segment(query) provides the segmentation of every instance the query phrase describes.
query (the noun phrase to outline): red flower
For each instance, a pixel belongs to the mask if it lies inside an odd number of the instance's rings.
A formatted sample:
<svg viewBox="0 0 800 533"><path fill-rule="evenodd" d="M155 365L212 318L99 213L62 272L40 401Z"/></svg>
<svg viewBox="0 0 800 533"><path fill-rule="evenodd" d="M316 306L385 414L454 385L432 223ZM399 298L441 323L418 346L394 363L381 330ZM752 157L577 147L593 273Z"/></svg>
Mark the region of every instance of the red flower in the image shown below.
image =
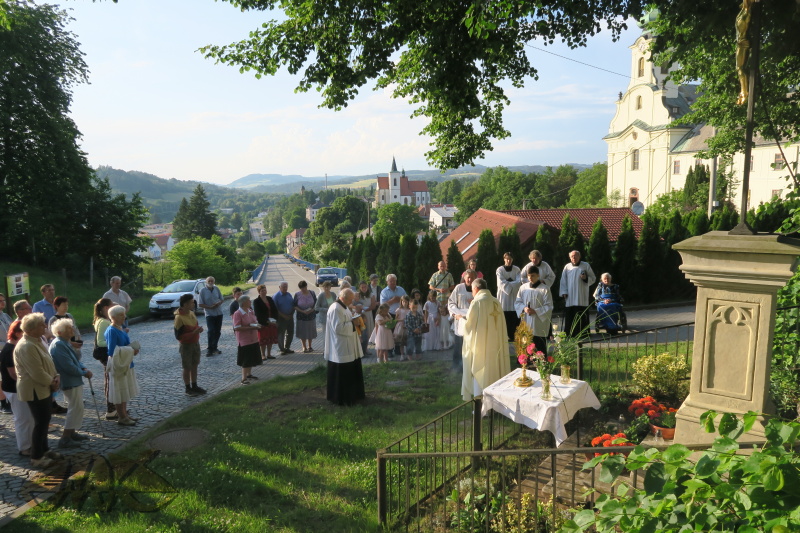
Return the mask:
<svg viewBox="0 0 800 533"><path fill-rule="evenodd" d="M636 409L634 412L637 417L643 415L645 411L643 409L639 408L640 409Z"/></svg>

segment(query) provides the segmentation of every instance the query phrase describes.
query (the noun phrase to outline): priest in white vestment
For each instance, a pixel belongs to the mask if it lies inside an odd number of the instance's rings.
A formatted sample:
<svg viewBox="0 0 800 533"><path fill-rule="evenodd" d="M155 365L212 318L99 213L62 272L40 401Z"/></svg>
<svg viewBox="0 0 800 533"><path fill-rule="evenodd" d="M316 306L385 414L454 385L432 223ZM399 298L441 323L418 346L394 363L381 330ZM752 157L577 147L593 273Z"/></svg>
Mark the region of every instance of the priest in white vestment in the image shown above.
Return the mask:
<svg viewBox="0 0 800 533"><path fill-rule="evenodd" d="M596 276L588 262L581 261L581 254L576 249L569 253L570 261L564 268L561 276L559 293L565 300L565 317L564 332L571 336L583 336L588 335L589 325L589 314L588 307L589 303L590 287L596 280Z"/></svg>
<svg viewBox="0 0 800 533"><path fill-rule="evenodd" d="M485 388L510 372L510 357L506 331L505 317L501 306L497 299L493 297L487 288L486 281L478 278L472 284L473 300L469 308L464 325L462 396L465 402L481 394Z"/></svg>
<svg viewBox="0 0 800 533"><path fill-rule="evenodd" d="M363 355L360 338L353 321L353 315L349 308L353 301L355 296L352 289L346 288L340 291L339 298L328 308L325 335L324 357L327 361L327 400L340 405L350 405L365 398L365 392L361 359Z"/></svg>

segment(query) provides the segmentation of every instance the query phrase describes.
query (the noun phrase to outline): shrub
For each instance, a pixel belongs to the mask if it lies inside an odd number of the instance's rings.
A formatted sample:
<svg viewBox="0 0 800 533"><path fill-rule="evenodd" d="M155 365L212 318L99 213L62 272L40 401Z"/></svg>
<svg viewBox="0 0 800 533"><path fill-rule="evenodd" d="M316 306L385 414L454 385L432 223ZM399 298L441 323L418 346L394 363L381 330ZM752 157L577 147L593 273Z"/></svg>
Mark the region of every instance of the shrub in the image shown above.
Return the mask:
<svg viewBox="0 0 800 533"><path fill-rule="evenodd" d="M654 396L674 405L679 405L688 394L690 369L688 363L682 358L666 353L658 355L654 354L641 357L633 365L634 370L633 381L638 393L644 396Z"/></svg>

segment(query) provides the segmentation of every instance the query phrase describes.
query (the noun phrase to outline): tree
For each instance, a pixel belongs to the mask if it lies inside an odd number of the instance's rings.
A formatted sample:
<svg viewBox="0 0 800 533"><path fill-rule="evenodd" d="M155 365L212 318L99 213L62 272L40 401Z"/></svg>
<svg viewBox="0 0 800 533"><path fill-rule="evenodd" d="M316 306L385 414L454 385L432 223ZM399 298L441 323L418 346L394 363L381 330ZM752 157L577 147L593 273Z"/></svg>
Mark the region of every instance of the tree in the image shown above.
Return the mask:
<svg viewBox="0 0 800 533"><path fill-rule="evenodd" d="M179 209L174 221L173 236L178 240L183 240L195 237L200 237L209 239L216 234L216 214L210 211L210 204L206 196L205 190L202 185L198 184L194 190L193 194L189 201L182 199Z"/></svg>
<svg viewBox="0 0 800 533"><path fill-rule="evenodd" d="M397 203L392 203L381 207L378 211L378 219L373 229L374 233L378 235L391 237L395 242L399 242L399 236L403 234L413 233L415 234L420 231L426 229L426 222L416 213L416 207Z"/></svg>
<svg viewBox="0 0 800 533"><path fill-rule="evenodd" d="M623 286L625 296L628 300L637 298L636 275L636 266L635 261L636 255L637 243L630 216L627 214L623 220L614 251L613 272L614 280Z"/></svg>
<svg viewBox="0 0 800 533"><path fill-rule="evenodd" d="M425 234L417 250L414 274L417 286L421 290L429 288L428 282L431 276L437 269L438 263L443 260L440 247L435 232L432 231Z"/></svg>
<svg viewBox="0 0 800 533"><path fill-rule="evenodd" d="M683 220L688 232L692 236L696 236L704 234L709 231L709 220L704 209L696 209L685 216Z"/></svg>
<svg viewBox="0 0 800 533"><path fill-rule="evenodd" d="M726 203L721 210L714 211L709 221L709 226L711 231L728 231L734 228L739 223L739 217L737 212L732 209Z"/></svg>
<svg viewBox="0 0 800 533"><path fill-rule="evenodd" d="M568 214L565 214L563 219L558 241L558 251L556 255L555 262L559 270L569 261L569 253L574 250L580 252L582 259L586 256L584 240L578 228L577 220L573 218Z"/></svg>
<svg viewBox="0 0 800 533"><path fill-rule="evenodd" d="M359 279L366 279L359 276L359 267L363 252L363 239L359 237L354 240L347 257L346 267L347 273L353 281L353 286L357 288Z"/></svg>
<svg viewBox="0 0 800 533"><path fill-rule="evenodd" d="M513 264L522 267L527 263L527 258L523 255L520 241L516 226L502 229L498 245L498 261L502 261L503 256L506 252L510 252L513 258Z"/></svg>
<svg viewBox="0 0 800 533"><path fill-rule="evenodd" d="M590 237L587 258L588 261L599 278L602 273L611 271L613 263L610 243L607 230L603 224L602 219L598 218L594 226ZM612 274L612 280L615 275Z"/></svg>
<svg viewBox="0 0 800 533"><path fill-rule="evenodd" d="M454 217L457 222L462 222L483 206L492 193L487 187L478 183L476 183L462 190L462 191L455 200L455 204L458 208L458 212Z"/></svg>
<svg viewBox="0 0 800 533"><path fill-rule="evenodd" d="M377 251L374 239L370 234L366 236L362 249L362 255L359 268L359 275L360 279L368 280L370 275L376 272L376 267Z"/></svg>
<svg viewBox="0 0 800 533"><path fill-rule="evenodd" d="M447 252L446 261L448 271L452 274L455 281L460 280L465 268L463 257L459 251L454 238L451 242Z"/></svg>
<svg viewBox="0 0 800 533"><path fill-rule="evenodd" d="M527 77L536 78L536 69L531 65L523 44L538 37L549 44L558 37L572 46L585 45L586 36L600 30L600 19L616 38L625 26L625 17L641 14L642 2L594 1L562 0L556 9L536 3L502 3L436 2L429 0L414 2L290 2L281 4L276 0L228 0L238 8L265 11L280 6L286 15L285 20L265 22L261 28L254 30L246 40L222 46L207 46L201 49L205 57L255 73L256 77L272 75L285 66L291 74L303 73L296 91L319 90L323 106L341 110L357 93L358 89L373 79L378 88L391 89L395 98L405 98L418 107L411 114L429 118L422 132L433 137L433 149L425 154L429 161L440 169L456 168L482 157L492 146L493 139L504 139L510 135L503 125L503 111L509 102L506 87L522 87Z"/></svg>
<svg viewBox="0 0 800 533"><path fill-rule="evenodd" d="M544 260L553 267L555 266L555 252L554 239L551 231L550 231L545 224L538 226L533 249L537 250L541 253Z"/></svg>
<svg viewBox="0 0 800 533"><path fill-rule="evenodd" d="M491 229L485 229L480 233L477 248L477 252L476 256L478 268L483 274L489 289L494 294L496 294L497 286L496 276L493 275L498 266L498 255L495 243L495 238Z"/></svg>
<svg viewBox="0 0 800 533"><path fill-rule="evenodd" d="M658 230L658 220L652 215L645 213L642 217L643 226L640 235L636 252L636 261L637 273L636 282L639 293L643 301L648 302L653 300L659 295L658 290L660 285L652 281L662 279L664 257L662 251L661 240Z"/></svg>
<svg viewBox="0 0 800 533"><path fill-rule="evenodd" d="M574 185L569 191L569 198L566 204L566 208L578 208L605 207L607 203L606 196L608 166L606 162L596 163L591 167L580 172Z"/></svg>
<svg viewBox="0 0 800 533"><path fill-rule="evenodd" d="M446 204L454 203L455 200L461 192L463 188L463 183L461 179L451 179L440 183L434 188L432 195L439 202Z"/></svg>
<svg viewBox="0 0 800 533"><path fill-rule="evenodd" d="M398 284L406 289L408 293L414 288L419 288L415 274L416 259L418 248L416 235L412 234L401 235L398 264L397 267Z"/></svg>
<svg viewBox="0 0 800 533"><path fill-rule="evenodd" d="M569 191L576 184L577 178L577 172L571 165L561 165L555 171L549 166L545 172L536 182L537 188L537 198L535 199L537 207L543 209L560 207L566 204L569 197Z"/></svg>
<svg viewBox="0 0 800 533"><path fill-rule="evenodd" d="M212 275L221 283L227 283L233 280L234 271L228 261L222 256L218 255L218 250L212 240L198 237L193 237L179 242L167 253L167 257L171 262L174 275L189 279L195 279Z"/></svg>
<svg viewBox="0 0 800 533"><path fill-rule="evenodd" d="M284 214L284 222L286 227L293 229L308 228L309 226L309 222L306 218L305 209L299 206L291 209Z"/></svg>

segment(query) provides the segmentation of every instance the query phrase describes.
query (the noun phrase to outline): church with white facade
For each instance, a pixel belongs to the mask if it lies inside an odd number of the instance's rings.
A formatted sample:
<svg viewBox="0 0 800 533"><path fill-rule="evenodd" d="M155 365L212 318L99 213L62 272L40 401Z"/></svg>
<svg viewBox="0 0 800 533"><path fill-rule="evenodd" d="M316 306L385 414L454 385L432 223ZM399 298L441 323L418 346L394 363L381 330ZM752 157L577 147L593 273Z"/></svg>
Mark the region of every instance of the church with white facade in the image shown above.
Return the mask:
<svg viewBox="0 0 800 533"><path fill-rule="evenodd" d="M404 171L398 172L395 158L393 157L391 169L387 176L377 176L376 204L378 207L392 203L400 203L406 205L422 206L431 203L430 194L426 181L416 180L409 180Z"/></svg>
<svg viewBox="0 0 800 533"><path fill-rule="evenodd" d="M697 85L678 85L665 79L670 69L652 64L649 44L653 37L646 31L632 44L630 81L626 91L616 103L616 113L610 124L609 132L603 139L608 143L608 169L607 194L611 195L616 190L621 191L626 207L638 201L649 207L660 196L673 190L683 188L689 168L700 164L712 167L711 160L697 159L698 152L706 148L706 140L713 136L713 127L704 124L669 126L674 120L687 114L697 97ZM787 193L786 162L775 142L758 137L752 150L748 205L754 207L777 196L782 198ZM744 153L733 155L732 167L734 180L740 185L744 166ZM782 148L790 163L797 161L800 154L800 144ZM740 205L740 189L737 185L732 200L735 205ZM732 106L737 95L733 94L730 101ZM719 168L720 172L732 170Z"/></svg>

